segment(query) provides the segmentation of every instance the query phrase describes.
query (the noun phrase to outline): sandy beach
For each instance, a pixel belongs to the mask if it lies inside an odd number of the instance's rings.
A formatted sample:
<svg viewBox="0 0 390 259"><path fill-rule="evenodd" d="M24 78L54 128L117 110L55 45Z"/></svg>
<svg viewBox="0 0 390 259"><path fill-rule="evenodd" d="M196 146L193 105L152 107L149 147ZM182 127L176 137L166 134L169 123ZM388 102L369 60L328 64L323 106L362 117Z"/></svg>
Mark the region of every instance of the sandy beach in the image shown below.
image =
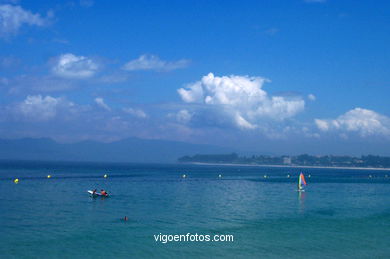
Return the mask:
<svg viewBox="0 0 390 259"><path fill-rule="evenodd" d="M232 163L207 163L197 162L193 162L191 163L186 163L184 164L204 165L228 166L241 166L262 167L266 167L287 168L309 168L328 169L332 169L353 170L371 170L386 171L390 171L390 168L383 168L363 167L336 167L316 166L311 166L291 165L270 165L250 164L244 164L236 163L238 164Z"/></svg>

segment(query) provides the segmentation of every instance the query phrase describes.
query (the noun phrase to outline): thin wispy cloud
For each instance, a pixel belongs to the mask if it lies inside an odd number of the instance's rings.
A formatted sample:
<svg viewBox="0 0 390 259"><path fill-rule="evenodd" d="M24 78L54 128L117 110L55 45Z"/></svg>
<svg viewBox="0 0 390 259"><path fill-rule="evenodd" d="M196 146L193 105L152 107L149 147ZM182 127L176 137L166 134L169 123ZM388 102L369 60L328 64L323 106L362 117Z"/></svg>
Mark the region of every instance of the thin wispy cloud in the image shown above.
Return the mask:
<svg viewBox="0 0 390 259"><path fill-rule="evenodd" d="M0 86L3 86L8 89L8 93L13 94L38 93L43 92L54 92L67 90L71 89L75 87L75 83L67 80L50 75L38 76L40 75L21 75L10 78L6 78L2 83L0 80Z"/></svg>
<svg viewBox="0 0 390 259"><path fill-rule="evenodd" d="M185 109L183 109L176 113L176 118L178 122L183 123L188 123L191 119L193 115L192 113Z"/></svg>
<svg viewBox="0 0 390 259"><path fill-rule="evenodd" d="M92 0L80 0L79 2L80 6L90 8L88 7L92 7L94 5L94 1Z"/></svg>
<svg viewBox="0 0 390 259"><path fill-rule="evenodd" d="M316 99L316 96L314 94L310 94L307 96L308 100L313 101L317 100Z"/></svg>
<svg viewBox="0 0 390 259"><path fill-rule="evenodd" d="M31 11L24 9L21 6L8 4L0 4L0 38L8 38L17 34L23 25L36 26L40 27L48 25L50 22L50 18L54 15L49 11L48 17L44 17L40 14L36 13L32 13Z"/></svg>
<svg viewBox="0 0 390 259"><path fill-rule="evenodd" d="M120 72L114 72L110 74L107 74L103 75L99 78L98 79L99 82L104 83L112 84L124 82L128 80L129 79L129 75L126 73L122 71Z"/></svg>
<svg viewBox="0 0 390 259"><path fill-rule="evenodd" d="M158 56L150 55L141 55L138 59L132 60L126 63L122 68L127 71L146 70L165 71L169 71L184 68L188 66L189 64L189 60L183 59L175 61L167 61L161 60Z"/></svg>
<svg viewBox="0 0 390 259"><path fill-rule="evenodd" d="M147 118L148 116L143 110L135 108L128 107L121 109L126 113L139 118Z"/></svg>
<svg viewBox="0 0 390 259"><path fill-rule="evenodd" d="M103 98L99 97L96 97L98 98L94 98L96 99L94 100L97 105L102 108L108 111L111 111L111 109L105 102Z"/></svg>

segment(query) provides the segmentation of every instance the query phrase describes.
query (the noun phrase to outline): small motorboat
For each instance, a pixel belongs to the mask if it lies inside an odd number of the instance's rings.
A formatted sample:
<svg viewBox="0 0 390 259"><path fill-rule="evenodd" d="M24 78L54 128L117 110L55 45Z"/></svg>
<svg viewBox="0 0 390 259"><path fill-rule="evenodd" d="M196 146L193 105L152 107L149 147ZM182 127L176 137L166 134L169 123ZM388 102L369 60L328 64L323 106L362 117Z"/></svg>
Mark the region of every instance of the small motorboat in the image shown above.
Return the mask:
<svg viewBox="0 0 390 259"><path fill-rule="evenodd" d="M93 197L109 197L109 194L107 193L104 195L98 192L95 192L95 193L91 190L86 191Z"/></svg>

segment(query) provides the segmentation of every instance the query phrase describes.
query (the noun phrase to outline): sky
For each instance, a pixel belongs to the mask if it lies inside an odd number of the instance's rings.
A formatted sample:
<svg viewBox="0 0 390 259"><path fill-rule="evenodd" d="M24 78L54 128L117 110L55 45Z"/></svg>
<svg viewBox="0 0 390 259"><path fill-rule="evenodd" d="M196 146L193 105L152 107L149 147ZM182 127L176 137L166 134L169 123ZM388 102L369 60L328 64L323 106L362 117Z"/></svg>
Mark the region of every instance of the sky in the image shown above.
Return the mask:
<svg viewBox="0 0 390 259"><path fill-rule="evenodd" d="M131 137L180 141L229 147L248 152L272 154L339 154L354 155L369 154L390 155L390 9L390 1L315 0L261 1L61 1L0 1L0 136L5 139L26 138L50 138L63 143L90 140L109 142Z"/></svg>

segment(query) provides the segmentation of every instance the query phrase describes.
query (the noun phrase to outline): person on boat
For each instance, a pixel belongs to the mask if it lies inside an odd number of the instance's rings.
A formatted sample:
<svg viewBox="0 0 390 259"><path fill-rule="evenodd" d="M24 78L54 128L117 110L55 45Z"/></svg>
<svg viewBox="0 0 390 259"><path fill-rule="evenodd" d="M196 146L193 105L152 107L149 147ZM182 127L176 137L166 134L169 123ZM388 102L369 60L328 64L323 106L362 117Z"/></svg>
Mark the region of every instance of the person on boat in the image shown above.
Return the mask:
<svg viewBox="0 0 390 259"><path fill-rule="evenodd" d="M101 189L101 195L106 196L108 196L108 194L105 190Z"/></svg>
<svg viewBox="0 0 390 259"><path fill-rule="evenodd" d="M96 195L97 193L97 189L94 189L92 195Z"/></svg>

